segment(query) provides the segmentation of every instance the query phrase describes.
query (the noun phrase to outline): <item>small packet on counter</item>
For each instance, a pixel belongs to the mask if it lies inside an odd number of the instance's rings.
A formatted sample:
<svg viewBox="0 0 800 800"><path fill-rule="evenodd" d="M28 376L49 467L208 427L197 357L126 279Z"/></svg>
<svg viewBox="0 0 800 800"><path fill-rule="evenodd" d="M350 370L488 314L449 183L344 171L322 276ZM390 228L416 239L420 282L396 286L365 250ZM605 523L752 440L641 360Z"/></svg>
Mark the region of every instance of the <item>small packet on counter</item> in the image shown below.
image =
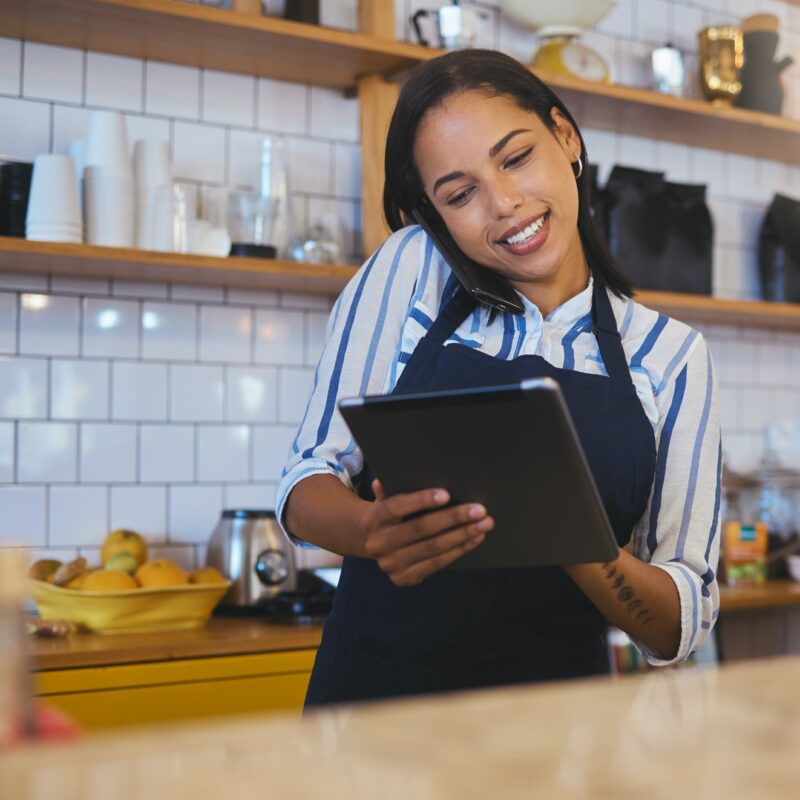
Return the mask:
<svg viewBox="0 0 800 800"><path fill-rule="evenodd" d="M45 620L37 618L35 619L30 619L26 621L26 629L28 634L38 636L44 638L65 638L75 630L74 624L68 621L62 620Z"/></svg>
<svg viewBox="0 0 800 800"><path fill-rule="evenodd" d="M762 583L766 580L766 561L768 542L767 524L761 521L749 526L736 521L729 521L723 525L723 558L726 574L726 583L731 586L752 585Z"/></svg>

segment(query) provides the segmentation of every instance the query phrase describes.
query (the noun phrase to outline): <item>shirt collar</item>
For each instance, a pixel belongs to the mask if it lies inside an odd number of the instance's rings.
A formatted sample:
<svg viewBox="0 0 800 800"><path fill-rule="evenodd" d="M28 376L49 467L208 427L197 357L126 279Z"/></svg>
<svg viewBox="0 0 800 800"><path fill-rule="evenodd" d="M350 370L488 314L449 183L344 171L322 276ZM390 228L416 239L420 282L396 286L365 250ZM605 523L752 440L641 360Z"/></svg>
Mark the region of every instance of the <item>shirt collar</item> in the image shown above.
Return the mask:
<svg viewBox="0 0 800 800"><path fill-rule="evenodd" d="M525 308L525 319L532 321L537 327L544 323L559 330L568 329L581 319L591 312L593 285L593 277L590 273L588 284L586 288L566 301L556 308L543 320L541 313L536 305L522 294L517 293Z"/></svg>

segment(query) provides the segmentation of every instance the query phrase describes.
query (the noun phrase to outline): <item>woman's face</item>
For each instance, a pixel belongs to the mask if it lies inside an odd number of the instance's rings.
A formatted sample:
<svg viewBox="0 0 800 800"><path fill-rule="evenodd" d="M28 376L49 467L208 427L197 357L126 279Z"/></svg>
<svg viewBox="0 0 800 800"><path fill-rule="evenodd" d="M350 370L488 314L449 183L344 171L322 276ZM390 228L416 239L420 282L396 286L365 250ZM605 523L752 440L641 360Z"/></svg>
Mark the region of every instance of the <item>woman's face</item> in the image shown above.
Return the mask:
<svg viewBox="0 0 800 800"><path fill-rule="evenodd" d="M470 257L507 277L523 295L532 284L586 279L586 263L577 227L578 191L571 165L580 155L580 141L572 125L554 109L553 117L557 125L556 136L534 113L521 109L512 99L472 90L454 95L424 117L415 140L414 156L427 196L441 216L459 247Z"/></svg>

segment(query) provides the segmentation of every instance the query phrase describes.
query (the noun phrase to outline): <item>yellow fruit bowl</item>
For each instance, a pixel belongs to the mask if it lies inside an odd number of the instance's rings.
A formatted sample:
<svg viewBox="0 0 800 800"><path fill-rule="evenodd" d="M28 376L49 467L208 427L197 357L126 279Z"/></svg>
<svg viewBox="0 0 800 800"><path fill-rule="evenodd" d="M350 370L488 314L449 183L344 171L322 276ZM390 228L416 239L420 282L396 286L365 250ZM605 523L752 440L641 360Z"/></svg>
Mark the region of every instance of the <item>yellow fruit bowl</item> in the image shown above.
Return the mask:
<svg viewBox="0 0 800 800"><path fill-rule="evenodd" d="M230 586L230 582L214 584L188 584L159 588L141 588L102 592L63 588L41 580L30 579L29 583L31 595L42 618L66 620L96 633L107 634L128 632L146 633L198 628L205 624L214 608Z"/></svg>

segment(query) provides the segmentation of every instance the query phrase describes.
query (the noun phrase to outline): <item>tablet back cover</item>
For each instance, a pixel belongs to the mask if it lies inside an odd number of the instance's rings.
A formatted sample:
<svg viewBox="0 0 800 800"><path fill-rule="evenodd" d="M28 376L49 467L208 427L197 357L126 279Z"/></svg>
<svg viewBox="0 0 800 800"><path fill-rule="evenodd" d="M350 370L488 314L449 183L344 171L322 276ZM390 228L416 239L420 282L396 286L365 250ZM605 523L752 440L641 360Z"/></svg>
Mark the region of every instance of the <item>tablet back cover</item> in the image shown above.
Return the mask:
<svg viewBox="0 0 800 800"><path fill-rule="evenodd" d="M606 561L616 558L618 547L557 382L546 378L526 381L517 386L357 398L340 402L339 407L365 457L366 462L390 495L437 487L449 489L452 504L483 502L496 525L479 547L457 560L450 568L501 568Z"/></svg>

